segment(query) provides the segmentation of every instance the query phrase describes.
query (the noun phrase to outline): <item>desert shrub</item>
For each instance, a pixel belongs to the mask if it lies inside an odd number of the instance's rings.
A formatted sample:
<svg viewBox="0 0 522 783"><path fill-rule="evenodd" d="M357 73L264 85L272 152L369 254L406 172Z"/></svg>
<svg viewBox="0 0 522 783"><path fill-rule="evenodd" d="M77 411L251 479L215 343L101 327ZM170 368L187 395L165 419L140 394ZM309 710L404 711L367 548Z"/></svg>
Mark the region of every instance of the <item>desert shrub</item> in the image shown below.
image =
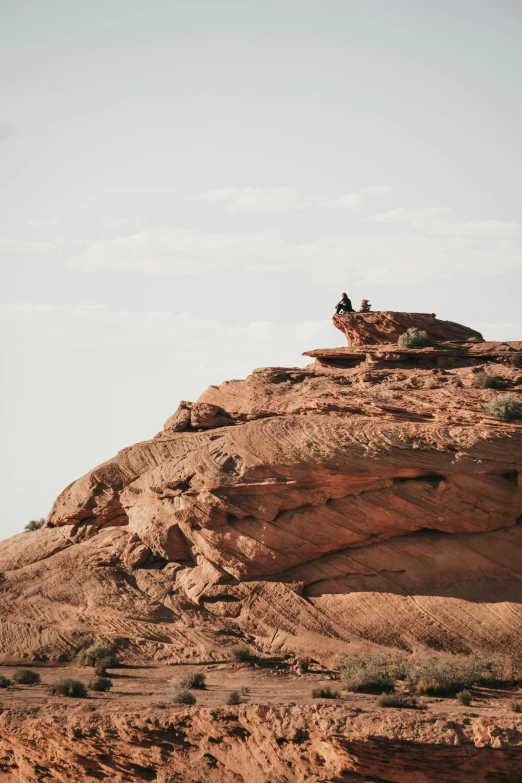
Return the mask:
<svg viewBox="0 0 522 783"><path fill-rule="evenodd" d="M93 691L100 692L107 692L112 688L113 684L109 678L100 676L95 678L89 682L89 689Z"/></svg>
<svg viewBox="0 0 522 783"><path fill-rule="evenodd" d="M415 697L408 696L398 691L393 691L393 692L382 694L377 701L378 706L389 708L419 709L421 706Z"/></svg>
<svg viewBox="0 0 522 783"><path fill-rule="evenodd" d="M497 376L490 375L484 371L480 371L473 376L473 386L484 389L489 388L501 388L503 384L502 379Z"/></svg>
<svg viewBox="0 0 522 783"><path fill-rule="evenodd" d="M323 687L314 688L312 691L312 697L315 699L321 698L324 699L336 699L340 698L340 694L338 690L333 689L329 686L321 686Z"/></svg>
<svg viewBox="0 0 522 783"><path fill-rule="evenodd" d="M297 660L297 664L299 669L304 672L307 672L312 662L311 658L306 656L302 656L304 657L298 657Z"/></svg>
<svg viewBox="0 0 522 783"><path fill-rule="evenodd" d="M357 692L387 692L393 690L395 681L406 677L406 662L404 656L400 653L379 652L370 654L352 654L343 656L340 660L341 679L345 688L350 691Z"/></svg>
<svg viewBox="0 0 522 783"><path fill-rule="evenodd" d="M107 668L113 668L118 665L118 660L115 655L113 648L100 642L96 642L80 651L77 656L77 662L81 665L94 667L100 663L100 670L103 665L103 671L99 673L104 673Z"/></svg>
<svg viewBox="0 0 522 783"><path fill-rule="evenodd" d="M239 662L249 662L253 660L254 656L251 649L248 645L244 644L234 645L230 650L230 656L234 661Z"/></svg>
<svg viewBox="0 0 522 783"><path fill-rule="evenodd" d="M457 377L455 377L453 381L453 385L458 388L462 388L463 387L463 383L461 378Z"/></svg>
<svg viewBox="0 0 522 783"><path fill-rule="evenodd" d="M9 687L12 683L10 679L6 676L0 675L0 688L5 688Z"/></svg>
<svg viewBox="0 0 522 783"><path fill-rule="evenodd" d="M226 702L226 704L231 706L233 705L237 705L242 703L241 693L237 690L232 690L228 695Z"/></svg>
<svg viewBox="0 0 522 783"><path fill-rule="evenodd" d="M24 527L24 532L32 532L38 530L42 528L45 522L45 518L42 517L36 520L30 520Z"/></svg>
<svg viewBox="0 0 522 783"><path fill-rule="evenodd" d="M430 389L435 388L437 385L437 380L432 376L428 376L424 381L424 386L425 388Z"/></svg>
<svg viewBox="0 0 522 783"><path fill-rule="evenodd" d="M497 685L505 680L505 662L500 655L485 656L477 655L472 655L465 658L460 658L445 656L437 659L433 658L422 659L411 667L408 677L412 688L419 694L425 694L437 696L454 696L461 691L466 690L474 685Z"/></svg>
<svg viewBox="0 0 522 783"><path fill-rule="evenodd" d="M391 382L387 384L387 388L390 390L402 390L402 384L397 382Z"/></svg>
<svg viewBox="0 0 522 783"><path fill-rule="evenodd" d="M429 345L429 337L427 332L413 327L408 329L405 333L401 334L398 339L398 345L403 348L424 347Z"/></svg>
<svg viewBox="0 0 522 783"><path fill-rule="evenodd" d="M509 394L500 395L492 399L491 401L484 403L484 408L486 412L498 418L509 420L522 417L522 404L516 400L514 393L507 393Z"/></svg>
<svg viewBox="0 0 522 783"><path fill-rule="evenodd" d="M188 689L206 689L206 677L204 673L200 672L194 672L187 675L180 680L180 684L181 688Z"/></svg>
<svg viewBox="0 0 522 783"><path fill-rule="evenodd" d="M172 702L176 704L192 705L196 704L196 696L187 689L177 687L172 690Z"/></svg>
<svg viewBox="0 0 522 783"><path fill-rule="evenodd" d="M250 695L250 688L247 686L241 686L239 690L241 696L246 696Z"/></svg>
<svg viewBox="0 0 522 783"><path fill-rule="evenodd" d="M15 683L23 685L34 685L40 683L40 674L34 670L26 669L22 669L15 672L13 679Z"/></svg>
<svg viewBox="0 0 522 783"><path fill-rule="evenodd" d="M470 706L472 699L472 695L469 690L465 689L457 693L456 697L460 704L467 707Z"/></svg>
<svg viewBox="0 0 522 783"><path fill-rule="evenodd" d="M522 701L521 701L517 699L511 699L509 703L509 707L512 712L517 713L521 713L522 711Z"/></svg>
<svg viewBox="0 0 522 783"><path fill-rule="evenodd" d="M512 353L508 358L509 361L511 365L518 368L522 367L522 353Z"/></svg>
<svg viewBox="0 0 522 783"><path fill-rule="evenodd" d="M87 689L84 683L78 680L71 678L63 678L52 685L52 693L74 698L85 698L87 695Z"/></svg>

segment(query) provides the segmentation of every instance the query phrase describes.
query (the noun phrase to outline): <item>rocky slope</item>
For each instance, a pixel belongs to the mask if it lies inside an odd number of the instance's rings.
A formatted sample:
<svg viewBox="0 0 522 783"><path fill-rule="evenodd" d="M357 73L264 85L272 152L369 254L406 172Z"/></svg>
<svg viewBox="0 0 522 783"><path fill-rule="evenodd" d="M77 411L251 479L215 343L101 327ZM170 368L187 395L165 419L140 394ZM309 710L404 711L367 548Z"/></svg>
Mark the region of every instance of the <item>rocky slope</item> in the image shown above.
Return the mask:
<svg viewBox="0 0 522 783"><path fill-rule="evenodd" d="M415 653L430 650L458 653L520 650L522 637L522 428L520 419L500 420L483 407L501 393L522 398L522 343L488 343L476 332L427 314L359 313L335 316L334 323L348 337L349 346L309 351L312 362L307 368L262 368L247 378L211 387L195 402L183 402L153 439L130 447L67 487L55 502L43 529L0 542L0 659L9 664L22 660L66 662L93 639L116 643L121 659L159 669L163 663L223 662L231 645L242 639L266 654L282 645L328 664L339 653L388 646ZM522 781L521 720L506 714L489 715L487 705L477 713L405 712L355 708L350 698L332 707L302 703L274 705L277 683L268 702L237 707L160 708L152 690L146 703L140 690L83 706L67 705L15 689L0 717L0 781L14 782L106 780L211 781L402 783ZM429 347L398 348L397 336L413 325L430 334ZM223 698L218 687L208 698Z"/></svg>
<svg viewBox="0 0 522 783"><path fill-rule="evenodd" d="M344 333L360 330L360 345L309 352L316 360L306 368L264 368L245 379L209 388L196 403L183 402L154 439L131 446L65 489L55 503L43 530L14 537L0 545L0 648L5 655L69 656L89 638L119 639L131 657L152 656L173 660L219 658L218 647L239 632L266 646L282 635L294 637L297 646L334 651L347 642L393 645L408 650L430 648L463 651L519 645L522 637L522 481L522 429L520 421L503 421L485 413L484 402L506 391L522 396L521 343L486 343L475 331L422 314L362 313L336 316L334 322ZM381 336L415 325L431 327L429 348L401 349L393 343L366 344L378 321ZM484 388L484 371L499 388Z"/></svg>

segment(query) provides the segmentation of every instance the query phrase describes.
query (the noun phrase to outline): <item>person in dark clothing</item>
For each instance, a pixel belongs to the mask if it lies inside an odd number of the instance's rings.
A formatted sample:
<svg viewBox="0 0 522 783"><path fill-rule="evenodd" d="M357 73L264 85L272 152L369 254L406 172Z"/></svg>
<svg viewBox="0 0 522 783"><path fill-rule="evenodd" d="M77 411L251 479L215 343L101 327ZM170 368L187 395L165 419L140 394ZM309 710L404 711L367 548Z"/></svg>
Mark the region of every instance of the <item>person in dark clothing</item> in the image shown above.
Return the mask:
<svg viewBox="0 0 522 783"><path fill-rule="evenodd" d="M336 314L339 314L341 312L355 312L352 306L351 300L350 300L344 291L341 299L336 306Z"/></svg>

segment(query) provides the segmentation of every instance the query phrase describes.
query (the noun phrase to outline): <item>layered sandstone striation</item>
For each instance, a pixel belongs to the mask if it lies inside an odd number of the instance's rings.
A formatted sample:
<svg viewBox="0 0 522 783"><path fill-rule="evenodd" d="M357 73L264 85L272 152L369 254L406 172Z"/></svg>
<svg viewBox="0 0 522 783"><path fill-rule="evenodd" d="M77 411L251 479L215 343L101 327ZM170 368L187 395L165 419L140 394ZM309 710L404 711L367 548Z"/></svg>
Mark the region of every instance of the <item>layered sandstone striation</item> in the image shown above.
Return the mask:
<svg viewBox="0 0 522 783"><path fill-rule="evenodd" d="M262 646L289 634L298 648L337 651L346 643L392 645L406 650L443 649L459 652L519 645L522 639L522 429L520 421L502 421L486 413L483 404L502 392L522 396L521 343L487 343L474 331L429 315L372 312L337 315L333 321L350 338L350 347L310 351L314 362L305 368L262 368L245 379L210 387L195 403L184 401L153 439L127 448L65 489L55 502L43 531L20 535L0 545L0 643L5 655L67 656L91 638L117 639L130 659L219 660L221 647L240 632ZM423 349L398 349L397 332L412 326L427 329L432 343ZM491 389L478 382L484 373L495 380Z"/></svg>
<svg viewBox="0 0 522 783"><path fill-rule="evenodd" d="M333 321L335 326L344 333L350 346L369 345L385 342L392 343L397 341L398 337L412 327L427 332L431 342L476 340L483 341L482 335L478 332L455 322L437 319L435 314L382 311L370 312L361 308L360 313L353 313L343 312L334 316Z"/></svg>

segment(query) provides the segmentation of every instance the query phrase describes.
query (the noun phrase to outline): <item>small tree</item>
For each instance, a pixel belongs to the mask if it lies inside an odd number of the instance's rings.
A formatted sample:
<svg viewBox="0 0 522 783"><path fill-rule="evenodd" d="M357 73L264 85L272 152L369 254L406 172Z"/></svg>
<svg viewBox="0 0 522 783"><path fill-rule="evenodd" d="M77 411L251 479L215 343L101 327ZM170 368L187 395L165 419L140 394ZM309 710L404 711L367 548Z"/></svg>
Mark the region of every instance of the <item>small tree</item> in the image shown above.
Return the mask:
<svg viewBox="0 0 522 783"><path fill-rule="evenodd" d="M38 519L31 520L26 524L24 528L24 532L33 532L42 528L45 523L45 519L46 518L42 517Z"/></svg>

